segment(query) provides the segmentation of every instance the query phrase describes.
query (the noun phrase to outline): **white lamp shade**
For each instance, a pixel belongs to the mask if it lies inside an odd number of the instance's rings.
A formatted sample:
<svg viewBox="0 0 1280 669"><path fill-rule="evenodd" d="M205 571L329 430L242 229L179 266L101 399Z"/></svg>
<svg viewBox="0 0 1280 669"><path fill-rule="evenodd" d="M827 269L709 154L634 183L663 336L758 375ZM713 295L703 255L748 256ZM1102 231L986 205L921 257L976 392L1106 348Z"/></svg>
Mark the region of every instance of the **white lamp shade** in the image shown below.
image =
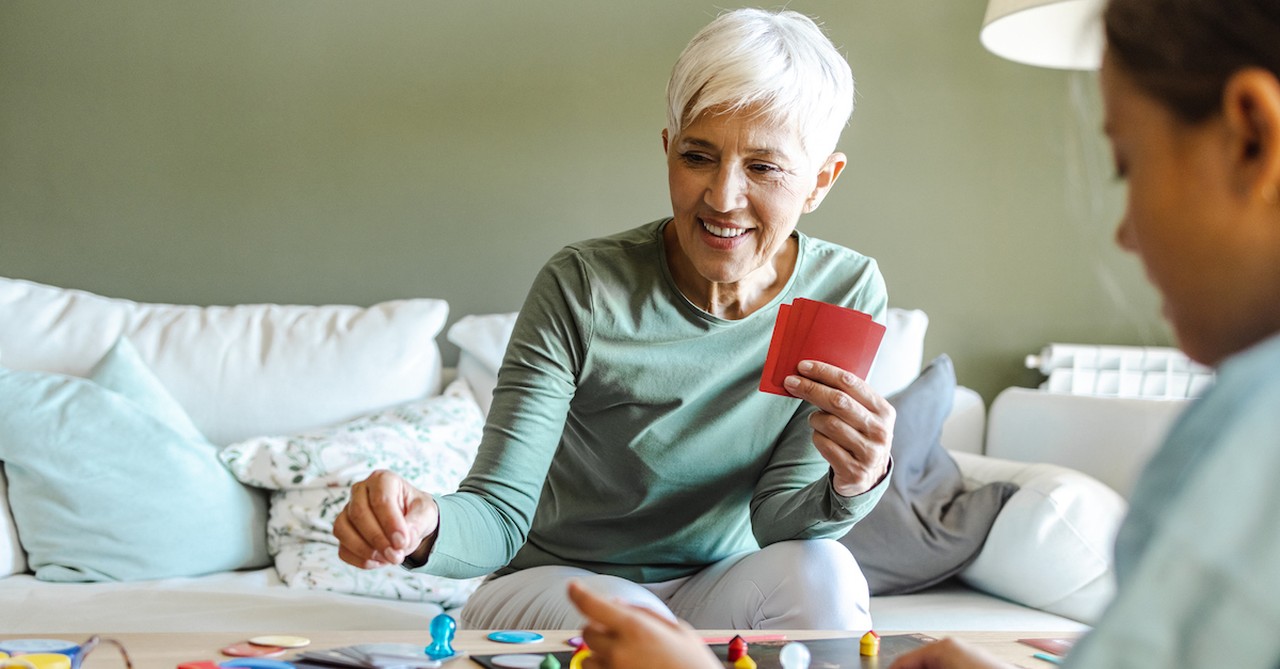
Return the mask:
<svg viewBox="0 0 1280 669"><path fill-rule="evenodd" d="M1031 65L1061 69L1095 70L1100 66L1104 42L1101 19L1105 0L990 0L980 37L982 44L993 53L1010 60Z"/></svg>

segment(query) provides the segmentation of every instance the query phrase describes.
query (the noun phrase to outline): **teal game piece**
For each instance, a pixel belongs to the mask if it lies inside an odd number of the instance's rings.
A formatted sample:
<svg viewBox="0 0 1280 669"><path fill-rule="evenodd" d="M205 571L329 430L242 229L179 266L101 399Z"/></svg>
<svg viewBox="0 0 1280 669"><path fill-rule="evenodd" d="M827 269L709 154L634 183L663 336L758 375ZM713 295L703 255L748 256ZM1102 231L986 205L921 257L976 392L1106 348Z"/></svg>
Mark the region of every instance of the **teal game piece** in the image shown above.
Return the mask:
<svg viewBox="0 0 1280 669"><path fill-rule="evenodd" d="M496 642L516 644L527 643L534 643L543 640L543 636L535 632L512 630L501 630L490 633L487 637L488 639Z"/></svg>
<svg viewBox="0 0 1280 669"><path fill-rule="evenodd" d="M451 644L456 632L457 624L453 618L446 614L438 614L430 623L431 642L424 650L425 654L433 660L439 660L451 657L456 654Z"/></svg>

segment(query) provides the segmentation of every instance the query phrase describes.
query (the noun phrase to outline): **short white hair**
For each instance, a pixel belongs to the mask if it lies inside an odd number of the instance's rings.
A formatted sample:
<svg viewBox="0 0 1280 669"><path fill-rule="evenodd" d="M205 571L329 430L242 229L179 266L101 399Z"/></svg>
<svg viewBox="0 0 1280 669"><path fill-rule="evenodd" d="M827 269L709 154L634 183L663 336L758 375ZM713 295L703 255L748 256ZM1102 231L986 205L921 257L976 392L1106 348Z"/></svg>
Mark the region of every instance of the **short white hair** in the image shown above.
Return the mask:
<svg viewBox="0 0 1280 669"><path fill-rule="evenodd" d="M774 12L750 7L723 13L697 33L677 59L667 86L667 130L673 141L680 131L705 111L734 112L755 105L766 118L795 128L807 153L822 158L832 152L854 109L854 80L849 65L819 26L805 15L789 10Z"/></svg>

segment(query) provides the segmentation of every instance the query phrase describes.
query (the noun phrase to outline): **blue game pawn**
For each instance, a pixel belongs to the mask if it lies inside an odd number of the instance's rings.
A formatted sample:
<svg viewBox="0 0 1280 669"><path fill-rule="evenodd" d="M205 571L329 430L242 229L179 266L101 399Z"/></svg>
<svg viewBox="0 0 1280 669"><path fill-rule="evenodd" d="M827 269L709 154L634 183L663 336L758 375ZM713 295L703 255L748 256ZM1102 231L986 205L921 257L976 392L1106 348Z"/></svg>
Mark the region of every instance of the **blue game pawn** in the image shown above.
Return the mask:
<svg viewBox="0 0 1280 669"><path fill-rule="evenodd" d="M439 614L430 622L431 643L424 650L425 654L433 660L439 660L450 657L456 654L451 644L456 632L457 624L453 618L446 614Z"/></svg>

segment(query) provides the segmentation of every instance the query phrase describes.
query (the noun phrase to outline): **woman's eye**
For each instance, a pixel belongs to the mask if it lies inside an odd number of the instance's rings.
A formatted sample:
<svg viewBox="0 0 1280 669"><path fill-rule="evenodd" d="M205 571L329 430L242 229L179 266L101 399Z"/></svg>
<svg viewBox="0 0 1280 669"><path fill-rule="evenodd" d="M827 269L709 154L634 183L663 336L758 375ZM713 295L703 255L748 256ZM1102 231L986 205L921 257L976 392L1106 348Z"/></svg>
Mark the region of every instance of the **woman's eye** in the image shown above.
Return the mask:
<svg viewBox="0 0 1280 669"><path fill-rule="evenodd" d="M781 169L774 165L761 163L750 164L748 169L758 174L769 174L779 172Z"/></svg>
<svg viewBox="0 0 1280 669"><path fill-rule="evenodd" d="M710 163L711 159L705 155L698 153L686 152L680 154L682 160L688 164L693 165L704 165Z"/></svg>

